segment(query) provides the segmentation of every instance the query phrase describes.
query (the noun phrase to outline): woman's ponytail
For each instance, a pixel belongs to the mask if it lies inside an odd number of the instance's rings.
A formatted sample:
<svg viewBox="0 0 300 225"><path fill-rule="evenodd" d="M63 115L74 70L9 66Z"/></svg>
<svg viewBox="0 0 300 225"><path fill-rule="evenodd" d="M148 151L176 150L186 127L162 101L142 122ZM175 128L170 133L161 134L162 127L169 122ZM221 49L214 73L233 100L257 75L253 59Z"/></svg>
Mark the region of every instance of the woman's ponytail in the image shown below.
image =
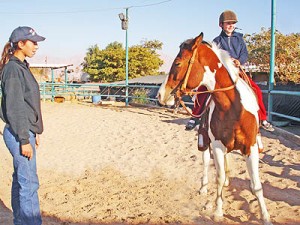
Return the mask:
<svg viewBox="0 0 300 225"><path fill-rule="evenodd" d="M1 57L0 64L0 71L2 71L2 70L5 65L9 60L10 58L14 53L16 48L16 44L10 43L12 42L7 42L4 47Z"/></svg>

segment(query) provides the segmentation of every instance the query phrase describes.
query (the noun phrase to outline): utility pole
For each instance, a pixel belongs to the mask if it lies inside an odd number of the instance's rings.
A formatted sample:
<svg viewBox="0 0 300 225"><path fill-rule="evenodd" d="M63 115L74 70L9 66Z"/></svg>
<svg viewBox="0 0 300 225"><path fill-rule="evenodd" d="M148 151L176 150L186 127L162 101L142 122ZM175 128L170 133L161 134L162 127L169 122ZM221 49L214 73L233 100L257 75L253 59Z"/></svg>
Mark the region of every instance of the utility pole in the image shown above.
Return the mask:
<svg viewBox="0 0 300 225"><path fill-rule="evenodd" d="M126 31L125 46L125 71L126 77L125 81L126 89L126 96L125 103L127 107L128 105L128 8L125 8L126 12L125 16L123 13L118 14L121 21L122 30L124 30Z"/></svg>

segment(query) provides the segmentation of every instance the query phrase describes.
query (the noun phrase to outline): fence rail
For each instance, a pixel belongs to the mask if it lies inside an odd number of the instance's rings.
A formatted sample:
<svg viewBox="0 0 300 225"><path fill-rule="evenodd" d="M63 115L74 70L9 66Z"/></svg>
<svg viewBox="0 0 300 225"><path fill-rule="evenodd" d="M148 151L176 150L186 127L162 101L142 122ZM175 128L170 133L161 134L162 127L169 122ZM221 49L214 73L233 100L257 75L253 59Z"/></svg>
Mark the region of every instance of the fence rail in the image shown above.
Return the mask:
<svg viewBox="0 0 300 225"><path fill-rule="evenodd" d="M128 85L129 93L126 97L126 84L117 84L113 83L109 84L97 83L88 83L82 84L66 83L68 84L62 83L40 83L40 89L42 101L43 100L49 99L53 101L56 96L62 96L75 95L78 97L89 98L93 96L100 96L103 98L115 98L121 101L128 99L142 99L146 101L150 101L157 104L156 94L160 86L154 85ZM145 95L141 96L137 95L132 91L137 89L141 89L145 90Z"/></svg>
<svg viewBox="0 0 300 225"><path fill-rule="evenodd" d="M300 92L298 91L291 91L277 90L273 90L269 91L267 90L263 90L261 91L265 94L268 94L272 96L273 97L277 95L293 96L297 97L297 102L296 104L300 105ZM273 110L269 112L272 115L270 121L271 122L273 121L272 116L277 116L278 117L285 118L294 121L300 122L300 118L298 117L287 115L282 113L274 112ZM275 102L271 102L272 107L274 103ZM272 99L271 97L272 101L274 101L273 98Z"/></svg>
<svg viewBox="0 0 300 225"><path fill-rule="evenodd" d="M112 83L108 84L98 83L87 83L83 84L67 83L40 83L41 98L44 100L49 99L53 101L55 96L60 96L75 95L78 97L89 98L93 96L99 95L104 98L109 98L111 97L116 99L119 101L123 101L137 99L141 99L149 102L153 104L158 105L158 101L156 97L157 92L160 86L156 85L128 85L128 96L126 96L126 84L118 84ZM297 99L298 104L300 104L300 92L298 91L290 91L272 90L270 91L266 90L262 90L263 94L278 95L283 95L296 96L299 100ZM270 114L276 116L299 122L300 122L300 118L298 117L287 115L280 113L271 111ZM147 95L139 96L133 92L138 89L144 90ZM187 105L193 106L193 103L189 100L185 101ZM270 121L272 123L272 117Z"/></svg>

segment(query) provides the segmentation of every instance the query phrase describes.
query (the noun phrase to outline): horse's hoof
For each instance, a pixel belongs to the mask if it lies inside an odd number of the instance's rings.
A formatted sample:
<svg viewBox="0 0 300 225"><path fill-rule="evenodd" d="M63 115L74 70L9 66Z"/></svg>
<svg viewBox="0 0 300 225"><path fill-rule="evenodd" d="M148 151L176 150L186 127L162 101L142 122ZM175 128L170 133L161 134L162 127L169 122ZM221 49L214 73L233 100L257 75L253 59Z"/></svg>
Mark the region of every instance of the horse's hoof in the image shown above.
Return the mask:
<svg viewBox="0 0 300 225"><path fill-rule="evenodd" d="M205 205L203 206L202 210L209 211L211 211L213 208L213 206L211 202L207 201Z"/></svg>
<svg viewBox="0 0 300 225"><path fill-rule="evenodd" d="M221 222L223 219L223 212L219 212L215 211L213 215L213 220L216 222Z"/></svg>
<svg viewBox="0 0 300 225"><path fill-rule="evenodd" d="M273 225L271 221L269 216L267 216L262 220L264 221L264 225Z"/></svg>
<svg viewBox="0 0 300 225"><path fill-rule="evenodd" d="M264 221L264 225L273 225L272 222L268 221Z"/></svg>

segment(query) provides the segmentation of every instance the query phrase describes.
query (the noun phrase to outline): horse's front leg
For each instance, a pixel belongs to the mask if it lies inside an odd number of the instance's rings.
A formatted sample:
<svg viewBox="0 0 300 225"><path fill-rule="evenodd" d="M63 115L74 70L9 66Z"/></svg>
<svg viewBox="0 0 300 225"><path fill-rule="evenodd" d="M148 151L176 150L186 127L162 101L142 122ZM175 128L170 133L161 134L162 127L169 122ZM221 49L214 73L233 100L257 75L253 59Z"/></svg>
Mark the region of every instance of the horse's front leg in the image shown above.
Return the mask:
<svg viewBox="0 0 300 225"><path fill-rule="evenodd" d="M258 200L261 212L261 215L265 225L272 225L269 214L267 210L266 205L264 200L263 191L261 183L259 176L259 154L258 147L255 143L255 145L251 147L251 153L249 157L246 156L246 163L250 178L250 185L252 192L256 197Z"/></svg>
<svg viewBox="0 0 300 225"><path fill-rule="evenodd" d="M230 182L229 178L230 172L230 159L229 154L225 154L224 157L225 163L224 161L225 171L225 179L224 186L227 187L228 187Z"/></svg>
<svg viewBox="0 0 300 225"><path fill-rule="evenodd" d="M210 152L208 147L205 151L204 150L202 155L203 167L203 175L201 183L200 194L207 194L208 177L208 172L210 160Z"/></svg>
<svg viewBox="0 0 300 225"><path fill-rule="evenodd" d="M222 211L223 204L222 193L223 187L225 183L226 178L225 167L225 158L224 151L225 153L225 148L220 141L214 141L213 145L213 149L214 161L216 169L217 175L217 190L216 205L216 209L214 215L215 217L219 218L223 217L223 209Z"/></svg>

